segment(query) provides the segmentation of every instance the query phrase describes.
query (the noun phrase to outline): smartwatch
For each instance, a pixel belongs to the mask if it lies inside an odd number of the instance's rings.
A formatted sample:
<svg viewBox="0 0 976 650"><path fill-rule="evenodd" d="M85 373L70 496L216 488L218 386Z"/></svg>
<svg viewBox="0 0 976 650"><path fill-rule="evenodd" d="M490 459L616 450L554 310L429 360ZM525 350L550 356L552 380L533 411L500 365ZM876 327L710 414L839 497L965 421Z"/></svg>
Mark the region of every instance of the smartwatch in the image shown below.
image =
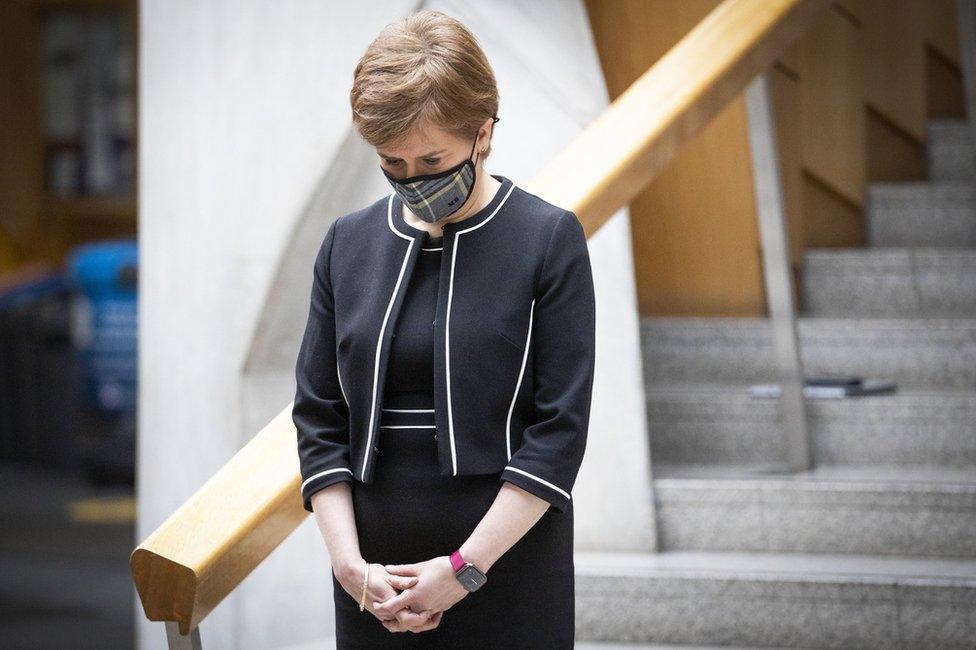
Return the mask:
<svg viewBox="0 0 976 650"><path fill-rule="evenodd" d="M468 592L473 592L486 583L487 576L473 564L464 560L461 555L459 549L450 554L450 559L455 572L455 576Z"/></svg>

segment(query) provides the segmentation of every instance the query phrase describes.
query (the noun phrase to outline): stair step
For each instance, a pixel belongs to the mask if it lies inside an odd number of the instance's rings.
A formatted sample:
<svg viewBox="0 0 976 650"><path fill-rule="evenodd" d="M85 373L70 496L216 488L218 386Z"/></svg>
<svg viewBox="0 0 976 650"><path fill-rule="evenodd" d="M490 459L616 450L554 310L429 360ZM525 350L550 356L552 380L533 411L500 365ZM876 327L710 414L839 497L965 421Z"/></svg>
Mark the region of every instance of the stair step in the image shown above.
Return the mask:
<svg viewBox="0 0 976 650"><path fill-rule="evenodd" d="M675 551L656 553L618 552L576 552L577 638L588 641L623 640L630 642L819 648L907 648L972 649L976 640L976 561L955 559L731 552Z"/></svg>
<svg viewBox="0 0 976 650"><path fill-rule="evenodd" d="M634 643L617 643L603 642L585 643L574 643L574 650L758 650L754 648L736 647L726 645L718 646L686 645ZM276 650L336 650L336 640L334 635L322 639L277 647Z"/></svg>
<svg viewBox="0 0 976 650"><path fill-rule="evenodd" d="M653 471L659 545L662 550L717 550L942 556L976 558L976 468L844 466L821 466L802 472L788 472L771 464L764 466L669 465L654 462Z"/></svg>
<svg viewBox="0 0 976 650"><path fill-rule="evenodd" d="M797 326L805 376L850 374L896 381L901 389L941 387L973 390L976 386L976 319L876 318L838 318L805 316L798 318ZM645 317L640 320L645 384L710 382L740 385L745 382L767 382L777 375L772 342L772 330L767 318Z"/></svg>
<svg viewBox="0 0 976 650"><path fill-rule="evenodd" d="M976 467L976 395L970 390L934 389L902 389L892 394L833 400L807 399L807 421L815 464L935 464L947 466ZM778 400L752 398L748 393L748 384L654 385L645 386L648 427L653 460L672 463L731 463L780 462L786 459Z"/></svg>
<svg viewBox="0 0 976 650"><path fill-rule="evenodd" d="M905 317L976 317L976 249L900 248L822 248L808 250L805 255L803 278L803 297L804 313L810 315L856 317L868 316Z"/></svg>
<svg viewBox="0 0 976 650"><path fill-rule="evenodd" d="M976 148L973 144L973 136L971 128L966 121L959 119L937 119L927 121L927 164L928 176L931 180L942 181L972 180L976 175L976 165L974 159Z"/></svg>
<svg viewBox="0 0 976 650"><path fill-rule="evenodd" d="M925 182L875 182L868 185L866 216L867 241L870 246L895 246L976 247L976 189L971 182Z"/></svg>

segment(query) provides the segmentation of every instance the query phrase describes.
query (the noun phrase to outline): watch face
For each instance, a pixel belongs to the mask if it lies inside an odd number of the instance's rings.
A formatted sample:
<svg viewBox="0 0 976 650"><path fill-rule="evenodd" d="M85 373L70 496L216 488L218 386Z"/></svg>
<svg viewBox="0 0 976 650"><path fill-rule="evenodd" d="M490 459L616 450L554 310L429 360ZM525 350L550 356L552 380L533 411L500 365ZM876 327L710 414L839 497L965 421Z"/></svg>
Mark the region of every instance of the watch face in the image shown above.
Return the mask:
<svg viewBox="0 0 976 650"><path fill-rule="evenodd" d="M467 562L463 567L456 572L457 578L468 591L474 591L486 583L486 576L477 567Z"/></svg>

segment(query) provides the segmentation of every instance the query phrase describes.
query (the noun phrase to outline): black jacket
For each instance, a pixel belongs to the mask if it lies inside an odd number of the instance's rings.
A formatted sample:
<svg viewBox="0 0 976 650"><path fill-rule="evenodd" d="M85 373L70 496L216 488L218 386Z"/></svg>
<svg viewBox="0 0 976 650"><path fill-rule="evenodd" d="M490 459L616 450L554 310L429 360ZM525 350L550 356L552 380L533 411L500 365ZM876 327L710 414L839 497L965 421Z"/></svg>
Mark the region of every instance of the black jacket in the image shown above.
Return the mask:
<svg viewBox="0 0 976 650"><path fill-rule="evenodd" d="M568 507L586 443L595 359L595 296L586 236L576 215L527 192L502 175L492 175L503 184L488 206L458 223L445 225L434 330L435 415L440 471L444 475L501 473L500 477L544 499L561 513ZM405 223L400 198L393 193L360 210L337 218L328 229L315 261L310 309L296 367L297 388L292 414L296 426L304 508L311 513L310 495L340 480L371 482L377 457L380 414L392 333L411 273L430 234Z"/></svg>

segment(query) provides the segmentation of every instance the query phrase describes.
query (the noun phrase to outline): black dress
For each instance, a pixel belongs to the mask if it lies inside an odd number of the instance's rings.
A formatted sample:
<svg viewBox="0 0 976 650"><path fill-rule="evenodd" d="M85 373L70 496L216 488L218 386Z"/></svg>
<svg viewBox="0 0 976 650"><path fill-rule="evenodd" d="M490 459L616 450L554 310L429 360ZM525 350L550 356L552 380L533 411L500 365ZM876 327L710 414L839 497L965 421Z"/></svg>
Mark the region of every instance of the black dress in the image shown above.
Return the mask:
<svg viewBox="0 0 976 650"><path fill-rule="evenodd" d="M367 562L385 564L415 563L454 552L471 534L493 502L502 486L499 474L446 476L439 473L434 423L433 360L433 324L443 237L424 236L422 254L412 275L393 337L382 411L374 482L368 485L355 480L351 484L361 554ZM359 611L358 600L345 591L333 572L337 650L399 648L574 648L575 608L573 546L573 507L571 501L563 514L550 508L534 526L489 568L487 583L445 611L437 628L420 632L389 632L369 610Z"/></svg>

